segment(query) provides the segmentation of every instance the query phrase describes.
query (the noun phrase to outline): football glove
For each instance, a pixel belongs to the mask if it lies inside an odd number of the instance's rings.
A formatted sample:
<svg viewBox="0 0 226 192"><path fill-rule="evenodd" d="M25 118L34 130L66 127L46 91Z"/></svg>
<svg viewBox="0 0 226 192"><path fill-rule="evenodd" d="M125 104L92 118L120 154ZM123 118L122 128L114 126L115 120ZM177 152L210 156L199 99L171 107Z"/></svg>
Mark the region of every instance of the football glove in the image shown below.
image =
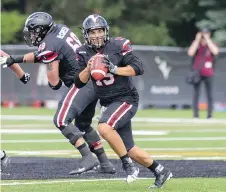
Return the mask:
<svg viewBox="0 0 226 192"><path fill-rule="evenodd" d="M29 73L25 73L22 77L21 79L20 77L20 81L24 84L28 84L27 83L30 79L30 74Z"/></svg>
<svg viewBox="0 0 226 192"><path fill-rule="evenodd" d="M11 56L6 57L8 56L1 56L0 59L0 65L3 65L3 68L9 67L15 63L16 63L15 59Z"/></svg>
<svg viewBox="0 0 226 192"><path fill-rule="evenodd" d="M110 69L109 70L112 74L116 74L117 70L118 67L113 64L108 57L109 56L104 55L104 57L102 61L102 62L106 64L106 68Z"/></svg>

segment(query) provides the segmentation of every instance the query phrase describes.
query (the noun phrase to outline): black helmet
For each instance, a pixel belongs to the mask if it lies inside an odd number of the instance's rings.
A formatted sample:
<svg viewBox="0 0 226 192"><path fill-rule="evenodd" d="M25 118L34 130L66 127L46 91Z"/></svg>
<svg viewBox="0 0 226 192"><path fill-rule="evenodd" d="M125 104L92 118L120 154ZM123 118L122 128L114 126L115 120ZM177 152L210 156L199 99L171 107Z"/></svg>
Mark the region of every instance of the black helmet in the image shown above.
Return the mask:
<svg viewBox="0 0 226 192"><path fill-rule="evenodd" d="M25 42L30 46L38 46L50 29L54 24L53 19L52 21L52 16L47 13L43 12L35 12L28 17L25 22L25 26L23 31L24 35Z"/></svg>
<svg viewBox="0 0 226 192"><path fill-rule="evenodd" d="M88 45L91 45L91 43L89 39L89 35L88 34L89 30L98 29L104 29L105 35L104 40L105 42L109 40L109 26L106 20L101 16L97 14L92 14L94 15L90 15L84 20L83 24L82 29L83 36L85 40Z"/></svg>

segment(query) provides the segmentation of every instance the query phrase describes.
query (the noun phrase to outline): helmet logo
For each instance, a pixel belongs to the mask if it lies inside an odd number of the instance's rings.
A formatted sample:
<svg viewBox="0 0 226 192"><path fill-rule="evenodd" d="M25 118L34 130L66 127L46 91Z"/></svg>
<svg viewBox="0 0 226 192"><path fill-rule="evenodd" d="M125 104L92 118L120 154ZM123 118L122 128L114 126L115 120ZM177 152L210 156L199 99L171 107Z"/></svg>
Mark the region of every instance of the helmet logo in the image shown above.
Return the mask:
<svg viewBox="0 0 226 192"><path fill-rule="evenodd" d="M43 43L39 45L38 50L39 51L40 51L44 50L46 45L45 46L45 42L43 42Z"/></svg>
<svg viewBox="0 0 226 192"><path fill-rule="evenodd" d="M95 14L94 15L90 15L90 18L96 23L99 16L100 15Z"/></svg>

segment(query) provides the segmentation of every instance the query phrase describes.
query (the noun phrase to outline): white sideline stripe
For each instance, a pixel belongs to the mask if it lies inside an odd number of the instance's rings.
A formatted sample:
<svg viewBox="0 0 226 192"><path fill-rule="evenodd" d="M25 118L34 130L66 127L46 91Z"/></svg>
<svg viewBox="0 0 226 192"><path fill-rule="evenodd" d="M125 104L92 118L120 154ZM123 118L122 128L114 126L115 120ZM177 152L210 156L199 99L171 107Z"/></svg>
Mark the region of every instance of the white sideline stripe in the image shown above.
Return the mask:
<svg viewBox="0 0 226 192"><path fill-rule="evenodd" d="M222 133L226 132L226 129L205 129L201 128L203 129L199 129L193 130L194 129L184 130L171 130L170 132L176 133L174 132L181 133L207 133L205 132L212 133L210 132L215 133L217 132L218 133Z"/></svg>
<svg viewBox="0 0 226 192"><path fill-rule="evenodd" d="M226 147L214 147L201 147L199 148L143 148L144 150L149 151L200 151L217 150L226 150ZM32 151L21 151L7 150L7 153L12 154L58 154L56 155L65 154L70 154L72 153L74 155L73 153L77 153L77 151L75 150L50 150ZM113 152L113 150L108 148L106 148L105 151L109 152ZM81 156L80 153L79 156Z"/></svg>
<svg viewBox="0 0 226 192"><path fill-rule="evenodd" d="M135 138L135 141L212 141L215 140L213 141L225 140L226 142L226 137L172 137L170 138Z"/></svg>
<svg viewBox="0 0 226 192"><path fill-rule="evenodd" d="M138 125L134 124L136 125L133 124L134 130L135 132L132 134L136 134L136 131L138 136L138 131L147 131L151 134L149 135L165 135L171 133L171 132L176 133L203 133L209 132L218 133L222 133L226 132L226 129L220 128L204 128L196 129L192 128L186 129L182 128L182 130L175 130L171 129L161 130L152 130L153 133L149 132L151 131L145 130L135 130ZM10 124L12 125L2 125L1 129L7 130L15 130L16 127L17 128L31 128L28 130L36 130L36 129L33 128L42 128L37 130L55 130L57 130L54 126L53 124L20 124L16 125ZM150 128L154 125L152 124L143 124L139 126L146 127L150 127ZM162 125L167 127L172 126L174 127L178 125L164 124L162 124ZM53 127L53 129L41 129L46 127L48 128ZM180 127L184 126L186 125L180 125ZM190 124L185 126L189 126L190 128ZM166 132L165 134L162 132ZM142 134L142 133L140 134L141 136ZM142 126L145 125L147 126ZM156 126L155 124L154 126ZM193 124L192 126L194 126ZM200 126L202 126L201 124ZM29 129L25 129L27 130ZM58 133L57 131L56 133ZM40 134L42 134L41 132ZM19 129L16 129L17 130ZM0 131L1 133L1 130Z"/></svg>
<svg viewBox="0 0 226 192"><path fill-rule="evenodd" d="M40 134L57 134L61 133L59 129L5 129L3 130L4 129L0 130L0 133L11 134L31 134L35 133ZM167 135L168 133L168 131L156 131L140 130L134 130L133 133L133 135Z"/></svg>
<svg viewBox="0 0 226 192"><path fill-rule="evenodd" d="M43 181L27 182L14 182L6 183L2 183L1 181L0 186L4 186L21 185L29 185L46 184L51 184L66 183L70 183L87 182L91 182L108 181L117 181L124 180L124 178L114 178L110 179L82 179L66 180L59 180ZM141 180L153 179L155 178L138 178L136 179Z"/></svg>
<svg viewBox="0 0 226 192"><path fill-rule="evenodd" d="M12 124L8 125L2 125L1 128L33 128L36 127L34 128L47 127L54 127L54 124L17 124L13 125L15 124Z"/></svg>
<svg viewBox="0 0 226 192"><path fill-rule="evenodd" d="M134 138L135 141L170 141L217 141L221 140L222 141L226 141L226 137L178 137L173 137L169 138ZM66 139L35 139L31 140L1 140L0 143L66 143L69 141ZM105 141L104 139L103 141Z"/></svg>
<svg viewBox="0 0 226 192"><path fill-rule="evenodd" d="M217 157L186 157L182 159L184 160L226 160L226 157L221 157L215 156Z"/></svg>
<svg viewBox="0 0 226 192"><path fill-rule="evenodd" d="M154 118L136 117L131 120L134 122L140 122L161 123L180 123L197 124L226 124L226 120L222 119L202 119L184 118ZM16 115L1 115L1 120L37 120L48 121L52 121L52 116L33 115L22 115L24 116ZM92 120L97 121L97 117Z"/></svg>

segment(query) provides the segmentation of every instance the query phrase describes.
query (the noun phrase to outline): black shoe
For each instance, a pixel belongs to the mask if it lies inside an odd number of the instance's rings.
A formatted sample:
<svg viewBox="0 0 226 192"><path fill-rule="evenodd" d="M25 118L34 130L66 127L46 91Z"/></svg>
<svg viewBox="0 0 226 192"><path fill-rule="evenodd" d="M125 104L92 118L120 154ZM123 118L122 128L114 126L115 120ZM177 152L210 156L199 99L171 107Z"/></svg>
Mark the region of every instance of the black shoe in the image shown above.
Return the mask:
<svg viewBox="0 0 226 192"><path fill-rule="evenodd" d="M73 170L69 173L70 175L81 174L87 172L91 170L96 170L98 168L99 164L99 163L95 157L91 155L87 156L83 156L81 161L80 163L80 167L74 170Z"/></svg>
<svg viewBox="0 0 226 192"><path fill-rule="evenodd" d="M98 170L100 173L115 174L116 173L116 169L115 168L111 162L107 162L109 163L100 163L100 167L99 165Z"/></svg>
<svg viewBox="0 0 226 192"><path fill-rule="evenodd" d="M173 175L171 171L165 168L160 172L155 174L156 179L153 187L152 185L150 188L160 188L169 180L170 180Z"/></svg>
<svg viewBox="0 0 226 192"><path fill-rule="evenodd" d="M128 161L124 162L123 163L123 168L126 172L127 176L126 181L127 183L131 183L137 180L137 179L139 172L139 168L135 166L131 159L129 157Z"/></svg>
<svg viewBox="0 0 226 192"><path fill-rule="evenodd" d="M4 170L4 168L5 170L10 163L10 158L6 155L5 151L3 151L4 155L1 160L1 170L0 171L3 172Z"/></svg>

